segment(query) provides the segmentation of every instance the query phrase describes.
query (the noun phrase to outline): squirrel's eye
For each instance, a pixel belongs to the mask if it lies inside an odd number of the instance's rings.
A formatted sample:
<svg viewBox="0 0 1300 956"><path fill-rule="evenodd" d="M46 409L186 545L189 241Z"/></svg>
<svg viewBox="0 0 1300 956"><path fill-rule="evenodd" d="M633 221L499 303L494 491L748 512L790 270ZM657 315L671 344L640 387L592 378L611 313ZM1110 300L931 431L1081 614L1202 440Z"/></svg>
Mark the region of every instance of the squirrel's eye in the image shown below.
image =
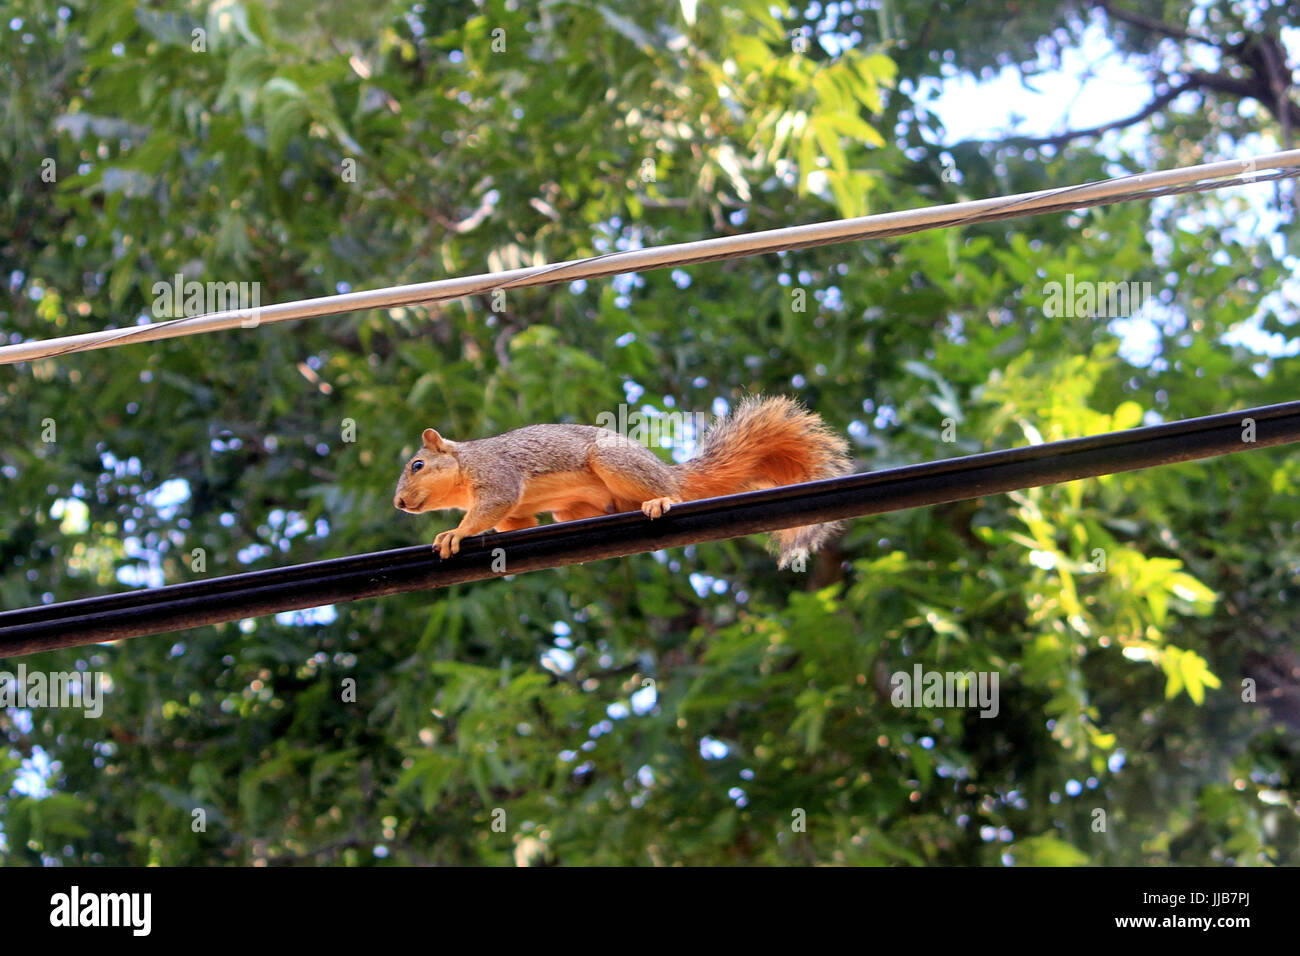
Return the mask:
<svg viewBox="0 0 1300 956"><path fill-rule="evenodd" d="M410 464L410 469L412 473L419 471L420 469L424 467L424 462L421 460L415 460Z"/></svg>

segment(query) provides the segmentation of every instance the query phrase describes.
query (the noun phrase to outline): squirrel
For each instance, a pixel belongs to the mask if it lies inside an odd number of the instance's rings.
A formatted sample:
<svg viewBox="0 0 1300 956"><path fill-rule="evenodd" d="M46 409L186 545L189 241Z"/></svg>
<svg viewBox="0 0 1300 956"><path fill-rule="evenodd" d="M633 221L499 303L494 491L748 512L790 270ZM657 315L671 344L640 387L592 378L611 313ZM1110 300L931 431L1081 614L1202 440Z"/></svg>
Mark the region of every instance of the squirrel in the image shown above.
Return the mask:
<svg viewBox="0 0 1300 956"><path fill-rule="evenodd" d="M681 502L845 475L852 469L846 441L827 427L820 417L787 397L745 398L731 414L716 420L705 433L698 455L681 465L668 466L648 448L606 428L576 424L544 424L528 426L484 439L451 442L432 428L424 429L421 448L403 469L394 494L394 507L411 514L450 508L466 511L458 527L437 534L432 547L444 559L458 552L462 539L492 529L507 531L536 526L538 513L550 512L557 523L638 509L654 520ZM836 523L827 523L777 531L772 535L782 569L807 556L839 529Z"/></svg>

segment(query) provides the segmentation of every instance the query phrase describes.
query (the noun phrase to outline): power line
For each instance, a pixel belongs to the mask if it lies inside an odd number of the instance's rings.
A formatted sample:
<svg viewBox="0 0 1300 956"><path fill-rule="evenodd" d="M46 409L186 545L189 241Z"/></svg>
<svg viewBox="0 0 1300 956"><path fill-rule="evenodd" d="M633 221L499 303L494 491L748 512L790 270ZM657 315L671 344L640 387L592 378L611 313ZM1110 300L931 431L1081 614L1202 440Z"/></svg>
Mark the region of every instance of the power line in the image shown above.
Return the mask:
<svg viewBox="0 0 1300 956"><path fill-rule="evenodd" d="M1300 176L1300 149L1241 160L1232 160L1127 176L1091 183L985 199L755 232L740 236L716 238L613 253L585 259L241 309L235 309L129 327L0 346L0 365L137 343L370 309L433 303L501 289L533 287L865 239L896 236L928 230L1021 217Z"/></svg>
<svg viewBox="0 0 1300 956"><path fill-rule="evenodd" d="M444 561L423 545L0 613L0 657L89 644L460 583L828 521L906 509L1300 441L1300 405L1298 401L1081 438L974 455L681 504L664 517L652 521L635 512L464 539L459 555Z"/></svg>

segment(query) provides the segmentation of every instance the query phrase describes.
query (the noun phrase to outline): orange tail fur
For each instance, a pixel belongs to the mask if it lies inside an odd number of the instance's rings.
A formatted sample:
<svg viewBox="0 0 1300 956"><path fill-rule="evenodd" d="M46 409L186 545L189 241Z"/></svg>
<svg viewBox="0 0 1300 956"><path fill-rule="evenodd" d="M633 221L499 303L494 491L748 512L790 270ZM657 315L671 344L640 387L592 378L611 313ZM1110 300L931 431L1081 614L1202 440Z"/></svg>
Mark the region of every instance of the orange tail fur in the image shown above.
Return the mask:
<svg viewBox="0 0 1300 956"><path fill-rule="evenodd" d="M699 455L682 465L682 498L688 500L731 494L840 476L852 470L846 441L827 427L820 417L787 397L746 397L731 414L714 422L704 437ZM780 556L779 567L785 568L816 550L840 528L837 522L781 530L773 534L773 541Z"/></svg>

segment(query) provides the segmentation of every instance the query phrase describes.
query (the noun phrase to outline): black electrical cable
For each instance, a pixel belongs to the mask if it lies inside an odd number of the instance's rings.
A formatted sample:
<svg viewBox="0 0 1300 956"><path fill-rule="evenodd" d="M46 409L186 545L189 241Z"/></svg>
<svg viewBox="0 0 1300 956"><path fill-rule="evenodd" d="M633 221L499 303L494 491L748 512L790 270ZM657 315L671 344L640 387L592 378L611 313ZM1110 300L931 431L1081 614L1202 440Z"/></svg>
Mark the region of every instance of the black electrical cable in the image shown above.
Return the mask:
<svg viewBox="0 0 1300 956"><path fill-rule="evenodd" d="M460 553L444 562L425 545L29 608L0 613L0 657L146 635L415 590L431 588L689 544L940 503L1300 441L1300 401L1090 436L680 504L664 517L652 521L635 512L464 539Z"/></svg>

